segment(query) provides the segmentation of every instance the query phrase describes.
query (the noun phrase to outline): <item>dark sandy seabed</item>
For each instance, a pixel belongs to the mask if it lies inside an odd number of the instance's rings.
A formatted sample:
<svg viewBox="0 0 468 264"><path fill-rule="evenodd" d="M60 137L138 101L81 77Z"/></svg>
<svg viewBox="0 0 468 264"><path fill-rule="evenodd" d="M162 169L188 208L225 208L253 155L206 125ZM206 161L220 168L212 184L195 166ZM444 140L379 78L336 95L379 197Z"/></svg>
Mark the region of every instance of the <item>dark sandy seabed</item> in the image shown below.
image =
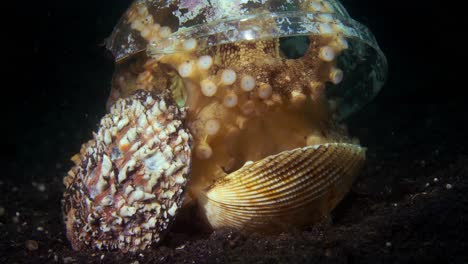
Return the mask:
<svg viewBox="0 0 468 264"><path fill-rule="evenodd" d="M390 73L388 82L374 101L349 120L350 132L368 148L366 165L350 192L328 220L302 230L294 230L276 235L244 234L231 230L206 231L193 223L178 220L162 244L155 248L135 255L116 252L73 251L65 237L59 201L63 191L62 178L71 165L69 157L79 150L79 145L90 137L104 111L112 68L98 44L107 35L118 16L125 8L125 1L117 1L121 7L110 14L97 4L95 9L90 8L86 19L74 14L83 11L58 6L42 19L41 11L36 13L38 19L32 43L19 55L29 59L36 70L23 82L31 88L11 104L18 109L10 118L30 122L14 122L17 131L12 130L12 143L6 142L5 152L17 154L4 160L6 168L0 181L0 263L268 263L468 263L468 234L465 230L468 225L468 152L466 137L468 132L465 102L456 92L454 78L444 77L444 73L459 77L449 65L444 55L430 53L436 49L447 50L446 43L431 36L443 33L458 21L453 20L424 31L413 30L433 19L431 8L419 13L420 17L413 17L420 6L415 4L399 15L400 22L389 24L389 15L384 13L373 14L374 10L388 10L391 5L386 3L366 5L364 1L343 1L355 18L371 27L389 60ZM57 36L61 22L66 16L72 30ZM91 27L95 35L87 39Z"/></svg>
<svg viewBox="0 0 468 264"><path fill-rule="evenodd" d="M176 223L164 242L157 248L134 255L115 252L75 252L71 250L65 236L59 208L62 191L61 179L52 171L48 182L19 185L4 180L0 186L2 211L0 230L1 263L46 262L147 263L306 263L467 263L468 240L464 229L468 223L468 158L465 147L451 141L448 135L441 135L440 128L445 126L444 120L435 113L426 113L426 119L422 119L426 126L419 124L415 128L408 124L398 133L379 126L388 122L376 121L364 131L356 130L362 134L374 133L382 136L375 142L368 142L368 163L346 198L333 213L330 220L303 230L294 230L276 235L244 234L231 230L221 230L210 233L188 227L184 224ZM445 141L435 147L430 142L440 139L445 136ZM368 118L356 122L368 122ZM397 121L386 119L391 123Z"/></svg>

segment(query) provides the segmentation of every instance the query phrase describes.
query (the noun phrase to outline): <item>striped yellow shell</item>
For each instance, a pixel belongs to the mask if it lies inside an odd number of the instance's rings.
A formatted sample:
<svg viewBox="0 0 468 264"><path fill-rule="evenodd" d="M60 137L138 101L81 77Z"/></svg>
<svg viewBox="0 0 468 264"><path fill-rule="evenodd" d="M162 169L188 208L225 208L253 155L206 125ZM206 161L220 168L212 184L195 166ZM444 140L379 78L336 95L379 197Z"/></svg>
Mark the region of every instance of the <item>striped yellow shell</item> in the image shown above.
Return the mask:
<svg viewBox="0 0 468 264"><path fill-rule="evenodd" d="M225 227L234 227L239 229L271 231L273 229L284 229L292 225L296 227L316 221L327 215L343 197L349 188L356 174L362 166L365 159L365 149L359 146L345 143L331 143L320 145L310 146L280 153L262 160L248 164L214 184L206 193L202 203L207 219L214 228Z"/></svg>

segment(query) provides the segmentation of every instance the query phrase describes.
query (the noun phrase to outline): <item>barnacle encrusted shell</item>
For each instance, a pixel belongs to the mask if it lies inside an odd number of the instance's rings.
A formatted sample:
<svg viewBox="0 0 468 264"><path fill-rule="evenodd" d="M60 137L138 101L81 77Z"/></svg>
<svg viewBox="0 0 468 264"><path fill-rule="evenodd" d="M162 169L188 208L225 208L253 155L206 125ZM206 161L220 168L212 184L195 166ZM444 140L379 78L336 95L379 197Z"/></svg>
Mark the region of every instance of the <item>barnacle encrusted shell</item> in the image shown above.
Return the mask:
<svg viewBox="0 0 468 264"><path fill-rule="evenodd" d="M140 91L128 98L119 100L112 107L109 113L101 121L99 130L92 140L83 146L80 158L75 159L77 163L65 179L66 190L64 194L64 213L67 232L67 236L75 250L90 247L101 249L120 249L124 251L134 251L145 248L161 239L182 203L184 188L190 171L191 159L191 136L182 121L185 115L185 110L174 106L171 101L161 96L154 96L147 92Z"/></svg>

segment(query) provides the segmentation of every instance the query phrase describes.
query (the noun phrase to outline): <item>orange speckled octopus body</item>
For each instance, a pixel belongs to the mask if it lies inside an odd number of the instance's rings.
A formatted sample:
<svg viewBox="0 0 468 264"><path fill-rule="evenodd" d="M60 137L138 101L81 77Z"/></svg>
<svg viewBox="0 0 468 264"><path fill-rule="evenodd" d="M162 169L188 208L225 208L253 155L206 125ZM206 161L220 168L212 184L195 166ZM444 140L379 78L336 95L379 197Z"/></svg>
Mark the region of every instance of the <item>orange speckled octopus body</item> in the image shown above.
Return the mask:
<svg viewBox="0 0 468 264"><path fill-rule="evenodd" d="M365 159L365 151L356 141L348 138L345 126L340 123L337 101L329 96L329 87L342 84L346 71L337 66L339 56L350 48L348 28L334 14L342 15L341 6L334 1L286 1L282 3L295 12L272 12L275 2L258 5L261 1L215 1L209 5L199 1L137 1L130 7L108 46L116 54L117 64L108 105L111 110L101 123L100 131L90 143L84 145L80 155L75 157L76 165L65 179L66 191L64 197L67 234L75 249L87 247L136 251L159 241L185 197L185 203L196 202L213 229L226 226L244 230L269 231L310 224L327 215L345 195ZM287 37L293 36L291 45L303 45L299 56L289 56L283 47ZM126 31L133 32L126 39L126 45L119 46L119 39ZM170 25L175 15L178 19L178 29ZM299 19L310 18L308 27ZM292 28L284 29L280 23L287 23ZM200 23L200 14L206 15L204 23ZM143 49L137 45L147 42Z"/></svg>

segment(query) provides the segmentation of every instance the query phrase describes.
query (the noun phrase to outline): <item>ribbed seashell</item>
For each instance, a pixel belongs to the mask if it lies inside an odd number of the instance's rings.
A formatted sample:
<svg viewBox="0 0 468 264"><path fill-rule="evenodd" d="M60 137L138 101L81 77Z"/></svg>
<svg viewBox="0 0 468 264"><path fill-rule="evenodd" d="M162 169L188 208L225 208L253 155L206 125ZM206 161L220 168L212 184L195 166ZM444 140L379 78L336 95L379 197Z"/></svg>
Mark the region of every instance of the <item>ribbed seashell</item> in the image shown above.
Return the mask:
<svg viewBox="0 0 468 264"><path fill-rule="evenodd" d="M109 113L101 121L99 129L94 138L83 146L79 158L74 158L76 165L64 180L66 187L64 195L64 214L67 231L67 236L75 250L87 247L101 249L119 249L123 251L134 251L147 248L151 244L159 241L170 224L182 202L184 188L190 171L191 159L191 136L181 120L185 117L185 109L180 109L161 96L154 96L148 92L140 91L128 98L118 100Z"/></svg>
<svg viewBox="0 0 468 264"><path fill-rule="evenodd" d="M202 198L202 205L207 219L213 228L225 227L256 231L269 231L291 227L295 227L315 221L327 215L343 197L349 189L356 174L363 165L365 158L365 149L359 146L345 143L328 143L328 144L309 146L280 153L246 165L214 184Z"/></svg>

